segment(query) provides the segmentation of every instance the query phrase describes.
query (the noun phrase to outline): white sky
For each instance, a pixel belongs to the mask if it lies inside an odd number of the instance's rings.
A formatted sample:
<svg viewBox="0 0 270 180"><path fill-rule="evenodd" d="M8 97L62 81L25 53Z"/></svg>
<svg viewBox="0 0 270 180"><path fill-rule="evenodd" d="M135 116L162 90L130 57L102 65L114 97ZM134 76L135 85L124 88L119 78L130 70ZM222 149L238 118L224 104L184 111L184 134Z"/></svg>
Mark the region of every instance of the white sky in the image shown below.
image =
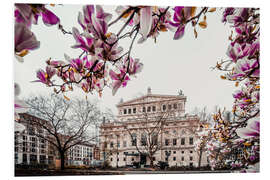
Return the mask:
<svg viewBox="0 0 270 180"><path fill-rule="evenodd" d="M229 43L228 37L231 31L228 25L221 24L221 12L218 8L216 13L208 13L207 18L208 25L207 29L203 29L197 28L198 34L198 38L194 39L193 30L190 25L186 28L186 32L184 36L181 40L173 40L173 32L162 33L158 38L156 44L151 38L142 44L134 44L132 55L135 58L139 58L144 65L142 72L132 79L125 88L120 88L115 96L112 96L111 89L105 88L102 98L100 98L100 104L102 108L110 108L116 113L116 109L115 105L119 102L121 97L126 101L145 93L150 85L153 94L169 94L176 95L179 89L182 89L187 98L186 112L190 112L196 107L201 108L207 106L210 110L216 105L230 109L233 103L232 93L235 88L233 83L225 80L220 79L221 72L215 70L213 71L209 68L215 66L216 62L223 58L227 58L225 54ZM56 26L48 27L44 25L41 19L39 19L39 25L33 25L32 30L41 44L40 48L31 52L29 55L25 56L25 62L22 64L16 61L14 64L15 68L15 82L19 83L22 89L20 97L23 98L33 94L48 94L53 92L53 88L47 88L44 84L38 83L31 83L30 81L36 80L36 70L46 67L45 61L49 58L60 60L64 59L64 52L72 57L78 56L82 51L70 48L70 46L75 44L75 41L71 35L64 35ZM70 30L75 25L81 32L82 30L77 22L78 11L82 11L82 6L76 5L65 5L50 8L54 13L60 17L61 23L66 30ZM85 93L78 89L70 93L65 93L69 97L78 96L85 97ZM105 11L114 14L113 19L116 19L115 6L104 6ZM129 46L130 40L120 41L120 44L126 51ZM116 32L121 27L122 22L112 26L111 32ZM87 98L98 98L97 94L92 95L90 93Z"/></svg>

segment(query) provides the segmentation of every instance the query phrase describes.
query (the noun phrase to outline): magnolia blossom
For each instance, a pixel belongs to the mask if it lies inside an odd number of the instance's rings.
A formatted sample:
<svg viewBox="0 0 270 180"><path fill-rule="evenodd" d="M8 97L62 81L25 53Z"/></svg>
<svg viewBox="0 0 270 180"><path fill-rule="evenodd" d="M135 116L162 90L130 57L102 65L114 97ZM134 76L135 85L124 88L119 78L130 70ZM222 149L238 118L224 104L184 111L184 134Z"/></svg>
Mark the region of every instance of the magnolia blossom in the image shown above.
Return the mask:
<svg viewBox="0 0 270 180"><path fill-rule="evenodd" d="M117 91L121 86L124 87L127 85L127 81L131 80L130 79L129 76L124 72L126 71L120 70L120 73L117 73L112 70L110 70L109 74L112 80L113 80L112 87L112 95L115 95Z"/></svg>
<svg viewBox="0 0 270 180"><path fill-rule="evenodd" d="M102 40L106 39L106 34L108 29L108 25L107 24L110 20L112 17L112 15L108 13L105 13L102 7L98 5L97 4L96 8L92 5L85 5L87 6L83 6L83 15L80 11L78 17L78 23L80 24L84 31L89 32L87 33L93 34L94 37Z"/></svg>
<svg viewBox="0 0 270 180"><path fill-rule="evenodd" d="M37 78L40 79L33 82L40 82L45 84L49 86L53 85L52 84L51 78L56 74L56 70L51 66L47 66L46 69L46 71L45 71L41 69L37 71Z"/></svg>
<svg viewBox="0 0 270 180"><path fill-rule="evenodd" d="M15 43L15 56L19 62L23 62L23 58L27 53L28 55L29 50L33 50L39 48L40 44L39 40L38 42L35 36L29 29L25 24L19 23L15 23Z"/></svg>
<svg viewBox="0 0 270 180"><path fill-rule="evenodd" d="M245 139L250 138L255 138L259 137L260 133L260 121L258 117L253 117L255 118L249 119L247 127L241 128L236 130L237 135L240 137Z"/></svg>
<svg viewBox="0 0 270 180"><path fill-rule="evenodd" d="M196 9L197 8L191 7L176 6L174 9L174 13L173 20L174 22L171 21L170 24L171 26L176 28L176 31L174 35L174 40L177 40L183 37L185 30L186 23L188 19L194 16Z"/></svg>
<svg viewBox="0 0 270 180"><path fill-rule="evenodd" d="M139 13L135 13L135 15L134 12L136 8L137 7L131 6L117 6L115 10L115 11L118 15L122 15L121 20L124 20L122 21L127 22L129 20L128 26L129 25L130 26L131 26L139 24L140 20L140 18L138 14ZM129 19L130 17L134 13L133 18ZM124 14L122 13L127 12ZM127 11L128 10L130 11Z"/></svg>
<svg viewBox="0 0 270 180"><path fill-rule="evenodd" d="M48 26L58 24L60 21L58 17L56 15L46 8L44 4L22 4L16 3L18 4L15 4L16 9L15 10L15 18L16 22L23 23L28 26L31 26L32 22L33 24L37 24L39 15L40 16L42 16L42 21L43 19L44 24Z"/></svg>

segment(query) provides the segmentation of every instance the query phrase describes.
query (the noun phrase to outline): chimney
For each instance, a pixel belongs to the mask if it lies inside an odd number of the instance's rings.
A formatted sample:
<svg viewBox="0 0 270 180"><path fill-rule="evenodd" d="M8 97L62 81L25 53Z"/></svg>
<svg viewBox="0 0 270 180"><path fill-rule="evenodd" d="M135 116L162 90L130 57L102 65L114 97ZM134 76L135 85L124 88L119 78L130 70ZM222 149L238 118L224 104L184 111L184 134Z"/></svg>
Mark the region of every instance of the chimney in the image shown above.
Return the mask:
<svg viewBox="0 0 270 180"><path fill-rule="evenodd" d="M151 87L148 87L147 92L148 96L150 94L152 94L151 89Z"/></svg>
<svg viewBox="0 0 270 180"><path fill-rule="evenodd" d="M103 116L103 124L105 124L105 120L106 120L105 116Z"/></svg>

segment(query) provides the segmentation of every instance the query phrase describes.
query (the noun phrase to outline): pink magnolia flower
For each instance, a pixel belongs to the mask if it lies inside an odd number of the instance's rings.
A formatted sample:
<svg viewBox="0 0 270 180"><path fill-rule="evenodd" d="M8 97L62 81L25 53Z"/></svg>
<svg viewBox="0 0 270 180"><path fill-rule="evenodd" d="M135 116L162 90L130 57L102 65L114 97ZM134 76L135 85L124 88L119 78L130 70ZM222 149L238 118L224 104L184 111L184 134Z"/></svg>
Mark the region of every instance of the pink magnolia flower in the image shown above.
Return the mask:
<svg viewBox="0 0 270 180"><path fill-rule="evenodd" d="M147 35L148 35L151 29L153 17L152 19L152 7L150 6L146 6L140 9L140 27L139 31L142 35L143 39L147 39Z"/></svg>
<svg viewBox="0 0 270 180"><path fill-rule="evenodd" d="M107 22L111 19L112 15L108 13L105 13L102 7L98 5L97 5L95 9L93 5L88 5L83 7L83 15L80 11L78 17L78 22L84 30L88 32L89 33L93 34L94 37L100 39L105 40L108 28Z"/></svg>
<svg viewBox="0 0 270 180"><path fill-rule="evenodd" d="M33 50L39 48L40 44L39 40L38 42L34 34L29 30L25 24L19 23L15 23L15 57L21 62L23 62L23 57L27 54L29 50Z"/></svg>
<svg viewBox="0 0 270 180"><path fill-rule="evenodd" d="M248 122L247 127L237 129L236 132L238 136L244 139L252 138L256 138L260 136L260 121L258 117L254 117L254 118L248 120Z"/></svg>
<svg viewBox="0 0 270 180"><path fill-rule="evenodd" d="M15 5L16 9L15 10L15 18L16 22L24 23L25 25L30 26L31 26L32 22L33 24L37 24L39 15L40 16L42 16L42 21L43 19L44 24L48 26L58 24L60 21L58 17L56 15L46 8L44 4L24 4L18 3L16 4Z"/></svg>
<svg viewBox="0 0 270 180"><path fill-rule="evenodd" d="M46 73L45 71L41 69L37 71L37 78L40 79L32 82L40 82L45 84L49 86L51 86L52 82L51 83L51 78L56 74L56 70L51 66L48 65L46 68Z"/></svg>
<svg viewBox="0 0 270 180"><path fill-rule="evenodd" d="M85 37L81 36L77 28L73 27L72 29L72 33L75 40L76 40L76 44L71 47L74 48L80 48L85 51L90 52L91 52L91 48L93 48L94 40L91 36Z"/></svg>
<svg viewBox="0 0 270 180"><path fill-rule="evenodd" d="M124 87L127 85L127 81L131 79L128 77L130 76L126 75L126 73L122 70L121 69L119 74L116 73L112 70L110 70L109 74L112 80L113 80L112 87L113 88L112 91L112 95L115 95L117 91L121 86Z"/></svg>
<svg viewBox="0 0 270 180"><path fill-rule="evenodd" d="M122 20L125 22L130 18L131 14L133 14L136 7L130 6L117 6L116 10L114 11L119 15L120 15L126 11L127 9L131 8L130 11L124 14L121 19ZM138 14L136 12L133 17L129 22L128 25L131 26L136 25L140 22L140 18Z"/></svg>
<svg viewBox="0 0 270 180"><path fill-rule="evenodd" d="M134 75L140 72L141 72L142 68L143 68L143 64L138 61L140 60L136 58L134 59L130 57L129 58L128 60L127 56L124 61L124 66L121 68L126 69L129 64L129 68L127 72L130 74L128 75ZM129 63L128 61L129 59Z"/></svg>
<svg viewBox="0 0 270 180"><path fill-rule="evenodd" d="M174 39L177 40L183 37L185 30L186 21L191 17L192 17L193 12L192 11L192 7L190 7L176 6L174 9L174 13L173 20L174 22L171 21L170 24L172 27L176 28L176 31L174 35Z"/></svg>

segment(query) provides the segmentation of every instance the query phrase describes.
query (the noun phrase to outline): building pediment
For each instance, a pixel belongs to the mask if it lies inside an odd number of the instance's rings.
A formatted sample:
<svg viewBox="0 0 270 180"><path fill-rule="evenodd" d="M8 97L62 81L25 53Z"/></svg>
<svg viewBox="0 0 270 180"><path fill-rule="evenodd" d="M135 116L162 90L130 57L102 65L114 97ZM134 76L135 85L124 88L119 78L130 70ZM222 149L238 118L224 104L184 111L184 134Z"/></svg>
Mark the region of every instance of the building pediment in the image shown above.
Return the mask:
<svg viewBox="0 0 270 180"><path fill-rule="evenodd" d="M182 95L163 95L153 94L149 94L151 95L147 95L137 98L124 102L119 103L117 106L118 107L130 105L140 104L156 102L161 101L166 101L177 100L181 100L181 99L185 101L186 101L186 96Z"/></svg>

